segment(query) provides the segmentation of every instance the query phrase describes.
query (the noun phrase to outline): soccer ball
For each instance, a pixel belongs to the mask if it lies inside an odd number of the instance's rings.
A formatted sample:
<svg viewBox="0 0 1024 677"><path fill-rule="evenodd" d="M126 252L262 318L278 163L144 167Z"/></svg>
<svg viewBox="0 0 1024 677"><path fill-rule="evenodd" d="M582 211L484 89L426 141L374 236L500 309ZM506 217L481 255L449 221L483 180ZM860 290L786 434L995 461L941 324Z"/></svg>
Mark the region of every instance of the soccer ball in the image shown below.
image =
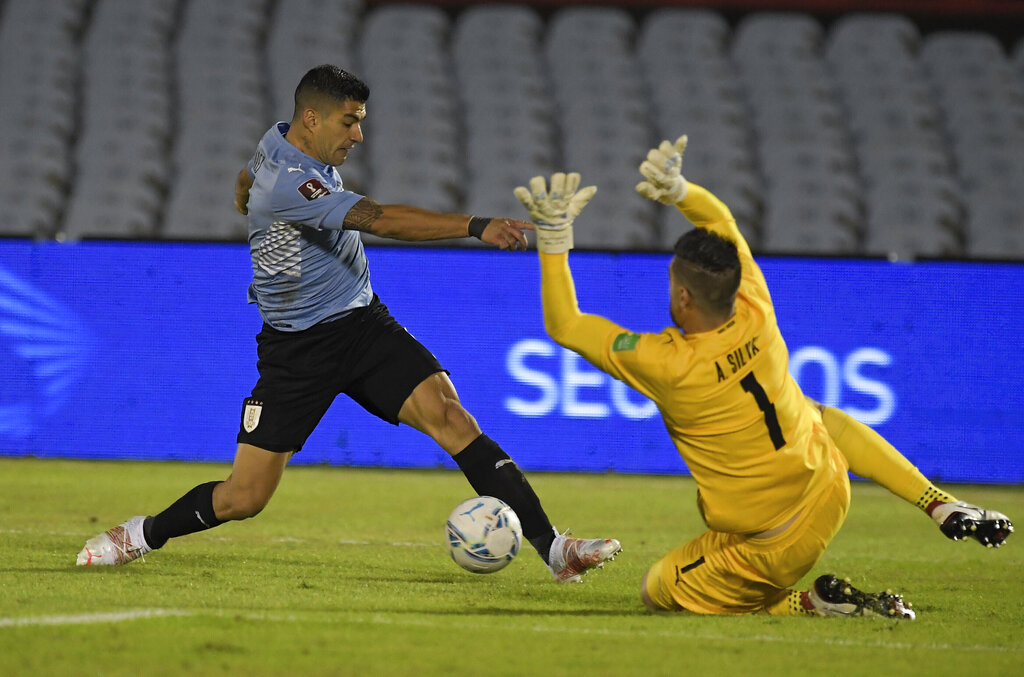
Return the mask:
<svg viewBox="0 0 1024 677"><path fill-rule="evenodd" d="M448 519L446 529L446 542L451 557L459 566L473 573L493 573L505 567L518 553L522 539L522 529L518 516L507 504L496 498L488 496L479 496L463 501L453 510Z"/></svg>

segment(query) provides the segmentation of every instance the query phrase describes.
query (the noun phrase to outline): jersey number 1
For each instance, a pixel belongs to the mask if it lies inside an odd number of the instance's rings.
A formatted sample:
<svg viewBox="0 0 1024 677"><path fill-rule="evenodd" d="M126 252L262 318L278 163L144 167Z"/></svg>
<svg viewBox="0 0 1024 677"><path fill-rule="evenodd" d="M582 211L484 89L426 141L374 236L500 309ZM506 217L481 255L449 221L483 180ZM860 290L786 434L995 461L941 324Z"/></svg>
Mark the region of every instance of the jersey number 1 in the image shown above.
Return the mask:
<svg viewBox="0 0 1024 677"><path fill-rule="evenodd" d="M758 407L763 413L770 437L775 449L780 449L786 444L778 420L774 404L769 399L765 391L752 372L740 380L741 388L753 396Z"/></svg>

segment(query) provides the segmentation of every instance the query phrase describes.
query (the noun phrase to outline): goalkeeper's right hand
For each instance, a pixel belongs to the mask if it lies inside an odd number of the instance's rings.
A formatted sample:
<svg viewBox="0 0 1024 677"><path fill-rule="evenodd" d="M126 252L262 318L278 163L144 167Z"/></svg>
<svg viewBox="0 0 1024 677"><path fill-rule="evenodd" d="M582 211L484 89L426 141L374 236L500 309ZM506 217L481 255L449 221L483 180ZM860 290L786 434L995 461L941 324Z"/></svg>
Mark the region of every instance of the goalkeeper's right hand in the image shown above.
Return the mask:
<svg viewBox="0 0 1024 677"><path fill-rule="evenodd" d="M547 182L543 176L534 176L529 183L529 189L521 186L514 189L514 196L526 207L532 221L536 224L537 244L538 250L545 253L563 253L573 248L572 225L575 218L596 192L596 185L579 189L581 177L578 173L559 173L551 175L550 192L547 187Z"/></svg>
<svg viewBox="0 0 1024 677"><path fill-rule="evenodd" d="M672 145L666 139L656 148L650 150L646 158L638 169L646 180L636 184L636 191L645 198L674 206L685 198L687 191L687 184L681 173L682 158L689 138L683 134Z"/></svg>

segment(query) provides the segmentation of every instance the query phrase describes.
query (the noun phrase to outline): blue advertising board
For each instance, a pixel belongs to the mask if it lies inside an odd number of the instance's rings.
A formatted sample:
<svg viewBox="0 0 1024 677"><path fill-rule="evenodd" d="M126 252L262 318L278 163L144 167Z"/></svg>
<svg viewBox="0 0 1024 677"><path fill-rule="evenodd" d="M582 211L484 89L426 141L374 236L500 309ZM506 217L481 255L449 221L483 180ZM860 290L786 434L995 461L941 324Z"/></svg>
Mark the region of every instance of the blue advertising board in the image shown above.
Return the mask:
<svg viewBox="0 0 1024 677"><path fill-rule="evenodd" d="M244 301L251 273L245 245L142 243L38 243L0 240L0 454L48 457L231 461L243 402L256 380L254 337L261 324L255 308ZM953 482L1024 483L1024 393L1019 342L1024 311L1024 265L937 262L908 264L865 260L761 259L791 355L790 369L807 394L871 424L932 479ZM654 404L550 341L542 327L536 254L425 248L375 248L368 251L374 288L395 315L448 369L464 403L486 431L528 470L685 474L687 470L668 440ZM571 262L582 310L604 315L633 331L658 331L667 324L667 255L572 253ZM293 462L359 466L454 467L447 455L415 430L387 425L341 396Z"/></svg>

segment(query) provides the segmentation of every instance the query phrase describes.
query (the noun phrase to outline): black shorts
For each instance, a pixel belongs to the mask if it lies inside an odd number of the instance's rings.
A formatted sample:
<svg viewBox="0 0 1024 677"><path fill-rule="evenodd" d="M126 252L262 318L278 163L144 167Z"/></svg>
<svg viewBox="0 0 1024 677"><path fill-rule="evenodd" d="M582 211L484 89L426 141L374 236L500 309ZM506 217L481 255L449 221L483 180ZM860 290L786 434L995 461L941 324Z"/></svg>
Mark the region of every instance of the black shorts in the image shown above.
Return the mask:
<svg viewBox="0 0 1024 677"><path fill-rule="evenodd" d="M430 375L444 370L436 358L391 316L387 308L375 295L370 305L356 310L339 319L296 332L279 331L265 324L257 337L259 379L250 397L244 401L238 442L277 452L299 451L337 395L346 394L371 413L397 426L399 410L415 387Z"/></svg>

